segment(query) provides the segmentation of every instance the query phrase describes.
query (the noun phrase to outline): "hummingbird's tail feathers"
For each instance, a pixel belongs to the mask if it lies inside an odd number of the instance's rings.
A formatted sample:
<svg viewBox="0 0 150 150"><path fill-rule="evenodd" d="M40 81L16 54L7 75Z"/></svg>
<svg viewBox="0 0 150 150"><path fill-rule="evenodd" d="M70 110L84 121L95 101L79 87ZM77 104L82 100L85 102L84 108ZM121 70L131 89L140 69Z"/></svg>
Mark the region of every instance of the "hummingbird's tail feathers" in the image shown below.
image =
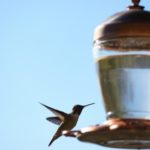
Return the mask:
<svg viewBox="0 0 150 150"><path fill-rule="evenodd" d="M62 135L57 133L53 136L53 137L48 146L51 146L52 143Z"/></svg>
<svg viewBox="0 0 150 150"><path fill-rule="evenodd" d="M46 118L47 120L57 125L60 125L62 122L60 118L58 117L50 117Z"/></svg>
<svg viewBox="0 0 150 150"><path fill-rule="evenodd" d="M67 116L69 115L64 112L59 110L57 110L55 109L46 105L42 103L39 103L42 105L52 112L57 116L63 121L64 121L66 116Z"/></svg>

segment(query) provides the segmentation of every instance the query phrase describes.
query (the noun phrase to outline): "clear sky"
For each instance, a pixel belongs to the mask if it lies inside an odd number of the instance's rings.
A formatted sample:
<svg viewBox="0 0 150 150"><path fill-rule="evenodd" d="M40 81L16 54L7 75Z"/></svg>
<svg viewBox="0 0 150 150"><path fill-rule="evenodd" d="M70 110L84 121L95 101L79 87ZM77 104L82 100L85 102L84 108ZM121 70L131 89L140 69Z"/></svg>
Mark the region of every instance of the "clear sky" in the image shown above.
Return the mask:
<svg viewBox="0 0 150 150"><path fill-rule="evenodd" d="M47 145L58 127L46 121L45 118L52 115L48 110L41 106L38 102L41 102L55 108L61 109L66 112L70 112L74 104L87 104L95 101L96 104L87 108L83 112L75 129L79 129L91 125L100 124L106 120L102 101L100 96L92 50L92 41L94 28L109 16L119 11L125 10L130 3L130 0L56 0L1 0L0 3L0 64L0 120L0 150L47 150L51 149L56 150L70 149L72 150L79 149L98 150L110 149L101 146L80 142L76 139L72 138L62 137L55 142L53 144L50 148ZM150 10L150 0L143 0L142 4L146 6L146 9Z"/></svg>

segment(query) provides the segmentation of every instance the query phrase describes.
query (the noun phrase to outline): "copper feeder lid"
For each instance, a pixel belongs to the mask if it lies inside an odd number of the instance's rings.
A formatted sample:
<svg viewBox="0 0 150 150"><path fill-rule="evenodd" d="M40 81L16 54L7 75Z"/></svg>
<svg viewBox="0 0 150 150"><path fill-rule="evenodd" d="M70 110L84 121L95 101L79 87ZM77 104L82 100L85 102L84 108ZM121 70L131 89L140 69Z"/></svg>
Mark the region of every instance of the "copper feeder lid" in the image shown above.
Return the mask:
<svg viewBox="0 0 150 150"><path fill-rule="evenodd" d="M94 35L94 41L99 40L108 40L113 38L132 37L150 37L150 11L145 11L143 6L139 6L139 4L140 0L132 0L133 4L134 5L129 6L127 11L123 11L118 13L114 15L109 18L96 28Z"/></svg>

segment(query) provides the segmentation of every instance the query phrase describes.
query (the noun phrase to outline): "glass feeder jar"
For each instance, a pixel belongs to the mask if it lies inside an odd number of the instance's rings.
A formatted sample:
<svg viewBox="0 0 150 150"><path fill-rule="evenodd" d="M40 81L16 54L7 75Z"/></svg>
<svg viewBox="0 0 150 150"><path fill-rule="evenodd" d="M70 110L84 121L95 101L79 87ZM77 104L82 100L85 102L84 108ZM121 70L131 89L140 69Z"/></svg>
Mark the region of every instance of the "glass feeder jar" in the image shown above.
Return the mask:
<svg viewBox="0 0 150 150"><path fill-rule="evenodd" d="M135 119L150 119L150 12L143 10L143 7L136 4L133 6L129 6L129 10L118 13L112 16L107 20L97 27L94 34L94 49L93 49L95 61L96 61L97 69L102 98L103 99L107 117L107 119L117 118L128 119L130 118Z"/></svg>

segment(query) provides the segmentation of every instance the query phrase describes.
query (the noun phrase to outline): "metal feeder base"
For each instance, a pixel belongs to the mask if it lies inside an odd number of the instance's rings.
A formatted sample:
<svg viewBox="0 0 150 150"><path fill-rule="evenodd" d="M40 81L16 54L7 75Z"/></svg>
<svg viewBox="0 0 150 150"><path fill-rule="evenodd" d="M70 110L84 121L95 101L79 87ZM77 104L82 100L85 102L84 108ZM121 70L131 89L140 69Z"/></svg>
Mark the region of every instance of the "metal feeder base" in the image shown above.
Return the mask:
<svg viewBox="0 0 150 150"><path fill-rule="evenodd" d="M65 133L66 134L64 135L77 137L80 141L94 143L92 144L96 144L108 147L117 148L139 149L146 149L150 148L150 120L138 119L112 119L105 122L101 125L97 125L84 128L78 131L69 131Z"/></svg>

